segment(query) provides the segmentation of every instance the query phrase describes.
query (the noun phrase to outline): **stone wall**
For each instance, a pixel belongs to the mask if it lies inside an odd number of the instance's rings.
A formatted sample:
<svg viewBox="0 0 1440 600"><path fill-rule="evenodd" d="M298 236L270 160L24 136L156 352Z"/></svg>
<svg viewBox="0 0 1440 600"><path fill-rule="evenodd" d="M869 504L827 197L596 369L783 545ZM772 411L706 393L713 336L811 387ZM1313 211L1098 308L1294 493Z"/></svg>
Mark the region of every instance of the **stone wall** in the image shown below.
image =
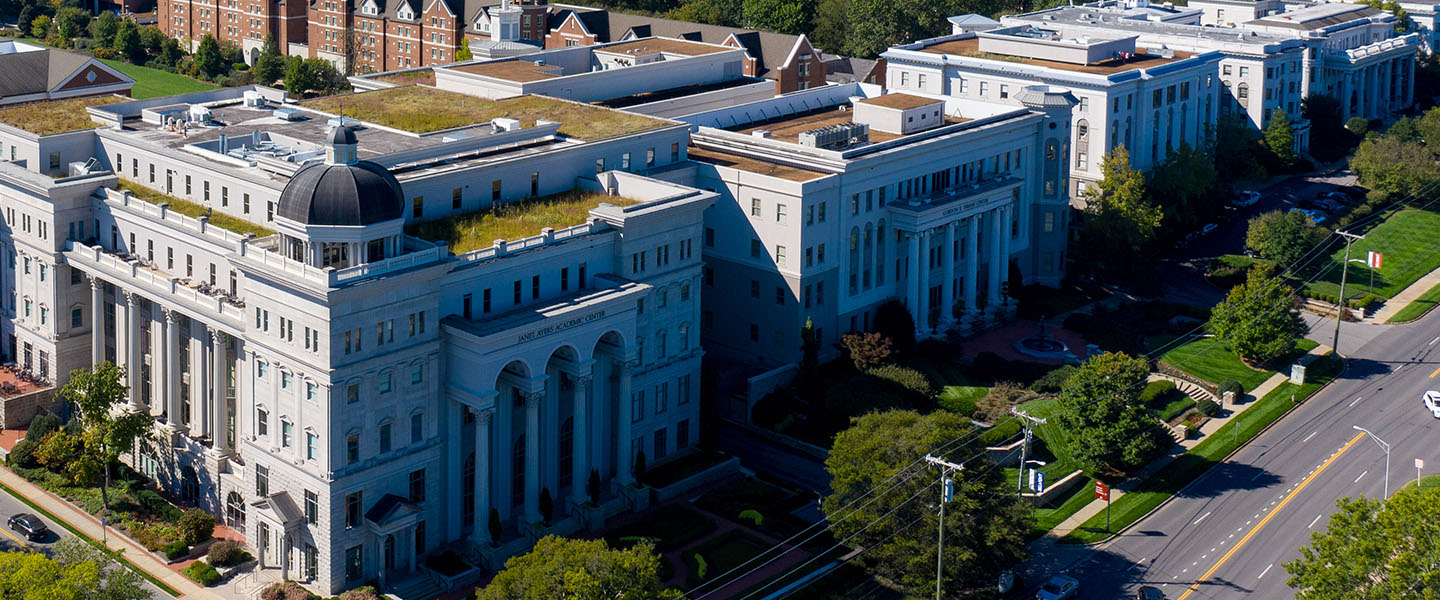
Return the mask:
<svg viewBox="0 0 1440 600"><path fill-rule="evenodd" d="M57 388L51 387L26 394L0 399L0 427L7 429L25 429L36 415L43 412L58 413L60 409L60 403L57 399Z"/></svg>

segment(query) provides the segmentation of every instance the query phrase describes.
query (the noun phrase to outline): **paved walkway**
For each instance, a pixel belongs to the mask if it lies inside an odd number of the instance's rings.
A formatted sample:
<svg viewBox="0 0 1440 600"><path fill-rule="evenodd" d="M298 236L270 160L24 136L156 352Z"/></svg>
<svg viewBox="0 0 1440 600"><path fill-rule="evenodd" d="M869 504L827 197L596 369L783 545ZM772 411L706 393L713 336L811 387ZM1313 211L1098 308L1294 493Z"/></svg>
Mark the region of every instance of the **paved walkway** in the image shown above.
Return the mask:
<svg viewBox="0 0 1440 600"><path fill-rule="evenodd" d="M1111 490L1111 503L1124 495L1125 491L1132 489L1213 434L1223 426L1255 404L1259 400L1289 379L1286 373L1276 373L1247 394L1244 403L1221 416L1208 419L1200 429L1201 435L1183 441L1172 447L1168 454L1153 461ZM1094 500L1035 542L1041 544L1052 543L1069 533L1094 516L1104 511L1107 503ZM1306 353L1318 357L1332 351L1328 346L1319 345Z"/></svg>
<svg viewBox="0 0 1440 600"><path fill-rule="evenodd" d="M1381 307L1362 320L1362 322L1382 324L1401 310L1416 300L1426 292L1440 284L1440 268L1437 268L1414 282L1381 305Z"/></svg>
<svg viewBox="0 0 1440 600"><path fill-rule="evenodd" d="M77 530L94 539L105 539L100 522L92 516L80 511L64 500L44 490L15 474L7 468L0 468L0 483L10 488ZM201 587L155 558L142 547L116 535L109 535L107 544L110 548L123 550L125 559L142 570L179 592L183 600L221 600L219 596Z"/></svg>

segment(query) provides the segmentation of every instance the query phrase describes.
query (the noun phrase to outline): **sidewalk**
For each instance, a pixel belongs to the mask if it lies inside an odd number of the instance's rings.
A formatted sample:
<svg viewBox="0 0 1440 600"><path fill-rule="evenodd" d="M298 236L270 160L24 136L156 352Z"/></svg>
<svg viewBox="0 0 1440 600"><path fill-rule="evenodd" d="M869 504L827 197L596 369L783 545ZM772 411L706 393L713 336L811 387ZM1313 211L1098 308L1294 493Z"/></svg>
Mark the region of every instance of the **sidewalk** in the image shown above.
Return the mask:
<svg viewBox="0 0 1440 600"><path fill-rule="evenodd" d="M1289 379L1288 374L1276 373L1245 396L1246 400L1241 406L1233 408L1228 414L1207 420L1200 429L1201 435L1195 438L1187 439L1172 447L1168 454L1151 462L1121 483L1113 486L1110 494L1112 503L1124 495L1125 491L1132 489L1213 434L1228 422L1242 414L1259 400ZM1105 510L1106 502L1092 501L1041 538L1037 543L1052 543L1077 528L1087 520ZM1306 353L1318 357L1332 351L1326 345L1319 345Z"/></svg>
<svg viewBox="0 0 1440 600"><path fill-rule="evenodd" d="M1375 312L1361 320L1362 323L1384 324L1393 316L1431 289L1440 284L1440 268L1437 268L1419 279L1385 302ZM1334 314L1333 308L1330 315Z"/></svg>
<svg viewBox="0 0 1440 600"><path fill-rule="evenodd" d="M123 550L123 557L132 564L179 592L183 600L221 600L218 596L200 586L153 557L148 551L117 535L104 536L100 522L92 516L84 513L65 501L29 482L6 468L0 468L0 484L10 488L73 528L96 540L108 538L108 547Z"/></svg>

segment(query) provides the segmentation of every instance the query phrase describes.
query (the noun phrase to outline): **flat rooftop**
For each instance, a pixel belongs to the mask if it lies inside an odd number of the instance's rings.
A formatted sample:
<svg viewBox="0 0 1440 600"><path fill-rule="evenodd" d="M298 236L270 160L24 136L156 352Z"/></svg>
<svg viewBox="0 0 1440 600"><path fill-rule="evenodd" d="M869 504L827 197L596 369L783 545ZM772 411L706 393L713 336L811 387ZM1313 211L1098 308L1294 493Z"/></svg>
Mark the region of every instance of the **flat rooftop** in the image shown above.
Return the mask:
<svg viewBox="0 0 1440 600"><path fill-rule="evenodd" d="M497 118L511 118L521 122L522 127L531 127L538 119L561 123L559 133L564 136L588 140L602 139L666 127L673 123L659 119L540 96L525 96L495 100L486 99L422 86L407 86L319 98L302 102L301 106L415 133L425 133L487 123Z"/></svg>
<svg viewBox="0 0 1440 600"><path fill-rule="evenodd" d="M657 52L687 56L697 56L727 51L735 49L716 45L669 38L651 37L615 44L611 44L595 48L595 52L641 55Z"/></svg>
<svg viewBox="0 0 1440 600"><path fill-rule="evenodd" d="M859 101L860 103L888 108L903 110L918 108L944 102L944 101L905 93L891 93L880 96L868 98Z"/></svg>
<svg viewBox="0 0 1440 600"><path fill-rule="evenodd" d="M737 78L710 84L689 85L661 90L637 93L619 97L593 102L593 104L610 108L623 108L678 98L682 98L698 94L754 84L768 81L763 79L747 77Z"/></svg>
<svg viewBox="0 0 1440 600"><path fill-rule="evenodd" d="M522 59L499 60L455 67L453 69L462 72L489 77L519 83L526 83L564 76L559 67L551 65L541 66L529 60Z"/></svg>
<svg viewBox="0 0 1440 600"><path fill-rule="evenodd" d="M10 125L37 135L48 135L96 128L103 125L92 120L86 107L132 101L131 99L117 96L98 96L94 97L40 101L0 109L0 123Z"/></svg>
<svg viewBox="0 0 1440 600"><path fill-rule="evenodd" d="M820 128L852 122L854 113L836 106L782 117L768 120L751 122L730 130L749 135L758 130L770 131L770 138L797 144L799 134ZM871 129L868 136L872 143L884 142L896 139L902 136Z"/></svg>
<svg viewBox="0 0 1440 600"><path fill-rule="evenodd" d="M1019 22L1050 27L1062 26L1116 32L1124 32L1136 35L1173 36L1180 39L1176 42L1194 46L1204 42L1231 44L1271 44L1293 39L1292 37L1269 33L1227 28L1123 18L1115 10L1075 5L1054 8L1021 15L1013 15L1005 17L1006 22Z"/></svg>
<svg viewBox="0 0 1440 600"><path fill-rule="evenodd" d="M1302 30L1315 30L1370 17L1381 13L1382 11L1362 4L1340 3L1329 3L1313 5L1287 12L1274 14L1246 23L1248 25L1266 26Z"/></svg>
<svg viewBox="0 0 1440 600"><path fill-rule="evenodd" d="M1146 49L1137 47L1135 56L1128 59L1115 59L1087 65L1037 59L1013 55L984 52L979 49L979 37L970 37L962 39L950 40L924 46L919 51L933 54L958 56L1018 63L1059 70L1101 75L1110 75L1138 69L1147 69L1191 58L1195 53L1173 51L1173 57L1167 58L1147 53Z"/></svg>
<svg viewBox="0 0 1440 600"><path fill-rule="evenodd" d="M769 176L796 182L805 182L823 177L829 174L771 162L742 155L713 150L709 150L692 147L687 150L688 157L695 161L739 170L760 175Z"/></svg>
<svg viewBox="0 0 1440 600"><path fill-rule="evenodd" d="M563 229L585 223L589 217L589 211L604 203L622 206L637 204L637 200L597 192L571 191L507 204L491 209L408 226L406 233L428 241L448 243L450 252L463 254L491 246L496 239L513 240L540 235L543 228Z"/></svg>

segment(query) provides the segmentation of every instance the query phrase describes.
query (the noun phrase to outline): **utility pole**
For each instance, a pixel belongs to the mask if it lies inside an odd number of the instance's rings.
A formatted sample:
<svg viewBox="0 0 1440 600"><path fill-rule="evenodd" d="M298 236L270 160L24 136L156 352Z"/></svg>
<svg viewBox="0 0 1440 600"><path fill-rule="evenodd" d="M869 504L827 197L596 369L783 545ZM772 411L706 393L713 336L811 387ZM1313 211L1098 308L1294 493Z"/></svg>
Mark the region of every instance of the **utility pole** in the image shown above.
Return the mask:
<svg viewBox="0 0 1440 600"><path fill-rule="evenodd" d="M964 463L952 463L928 454L923 458L928 462L941 468L941 496L939 506L939 519L937 548L936 600L942 600L943 580L943 562L944 512L945 504L953 499L954 485L951 477L955 472L964 470Z"/></svg>
<svg viewBox="0 0 1440 600"><path fill-rule="evenodd" d="M1022 493L1024 486L1024 475L1028 448L1031 443L1033 424L1046 424L1046 419L1033 417L1013 406L1009 411L1023 420L1024 424L1024 440L1022 444L1020 466L1020 472L1017 478L1017 493Z"/></svg>
<svg viewBox="0 0 1440 600"><path fill-rule="evenodd" d="M1340 354L1338 344L1339 340L1340 326L1346 303L1345 294L1345 288L1347 279L1350 257L1351 243L1356 240L1364 239L1364 235L1357 235L1337 230L1336 234L1342 236L1346 241L1345 259L1342 263L1342 277L1338 301L1335 330L1333 339L1332 348L1337 354Z"/></svg>

